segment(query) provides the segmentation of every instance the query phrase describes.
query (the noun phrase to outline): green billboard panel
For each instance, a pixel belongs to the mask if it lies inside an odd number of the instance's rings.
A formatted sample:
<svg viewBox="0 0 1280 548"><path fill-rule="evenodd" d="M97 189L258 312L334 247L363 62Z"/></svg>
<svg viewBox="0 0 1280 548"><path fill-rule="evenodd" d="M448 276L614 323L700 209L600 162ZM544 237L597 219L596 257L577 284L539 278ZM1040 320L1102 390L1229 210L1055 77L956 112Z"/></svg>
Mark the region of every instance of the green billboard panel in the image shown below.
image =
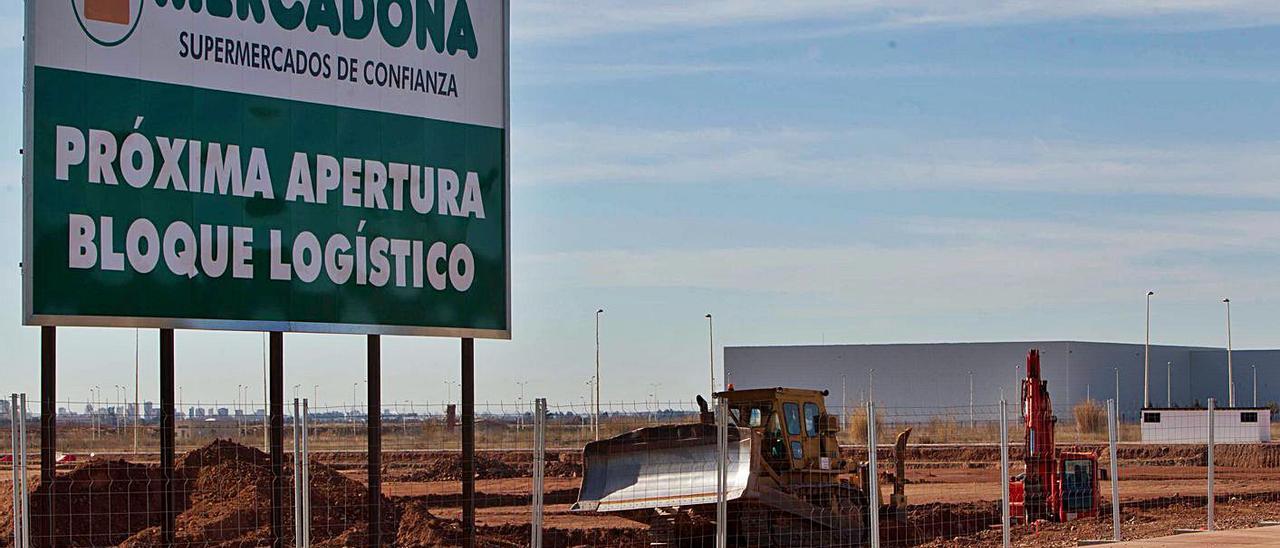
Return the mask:
<svg viewBox="0 0 1280 548"><path fill-rule="evenodd" d="M25 323L37 325L124 326L504 337L510 337L507 6L499 0L346 1L342 11L305 11L330 2L172 2L168 0L29 0L26 107L24 297Z"/></svg>

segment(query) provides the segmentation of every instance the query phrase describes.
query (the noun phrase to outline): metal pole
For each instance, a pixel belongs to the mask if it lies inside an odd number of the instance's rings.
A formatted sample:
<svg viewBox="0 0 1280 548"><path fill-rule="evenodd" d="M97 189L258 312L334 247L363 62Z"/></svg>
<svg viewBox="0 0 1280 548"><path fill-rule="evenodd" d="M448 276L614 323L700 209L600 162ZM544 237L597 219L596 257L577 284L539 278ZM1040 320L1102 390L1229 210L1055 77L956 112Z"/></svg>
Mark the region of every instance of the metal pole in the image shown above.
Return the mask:
<svg viewBox="0 0 1280 548"><path fill-rule="evenodd" d="M303 548L303 537L301 533L302 523L302 494L301 467L300 460L301 456L300 417L300 402L298 398L293 399L293 419L292 424L293 446L293 466L292 470L293 486L294 526L295 530L294 537L294 544L296 548Z"/></svg>
<svg viewBox="0 0 1280 548"><path fill-rule="evenodd" d="M139 357L140 353L140 331L135 328L135 392L134 405L132 413L133 417L133 428L134 432L133 441L133 451L136 455L138 451L139 432L138 430L139 424L139 415L141 411L141 406L139 394L140 389L139 387L140 371L139 373L140 361Z"/></svg>
<svg viewBox="0 0 1280 548"><path fill-rule="evenodd" d="M368 491L370 519L368 546L376 548L382 545L381 467L381 435L382 431L381 402L381 351L379 335L369 335L367 339L368 415L367 429L368 453Z"/></svg>
<svg viewBox="0 0 1280 548"><path fill-rule="evenodd" d="M1258 407L1257 388L1257 382L1256 365L1251 365L1252 370L1253 390L1253 407Z"/></svg>
<svg viewBox="0 0 1280 548"><path fill-rule="evenodd" d="M1115 401L1109 401L1107 405L1109 438L1111 496L1113 528L1113 540L1119 542L1121 538L1120 503L1118 483L1117 440L1118 425L1116 413L1116 405Z"/></svg>
<svg viewBox="0 0 1280 548"><path fill-rule="evenodd" d="M715 411L717 432L717 473L716 496L716 525L715 542L716 548L726 548L727 544L727 482L729 453L728 446L728 418L727 401L723 398L717 398Z"/></svg>
<svg viewBox="0 0 1280 548"><path fill-rule="evenodd" d="M57 428L56 413L56 327L44 326L41 330L41 397L40 474L42 485L47 486L45 506L47 528L52 544L52 536L56 530L56 506L54 498L56 477Z"/></svg>
<svg viewBox="0 0 1280 548"><path fill-rule="evenodd" d="M535 439L535 455L533 477L533 487L532 500L533 512L531 528L531 548L542 548L543 532L545 456L546 452L546 400L538 397L535 401L534 419Z"/></svg>
<svg viewBox="0 0 1280 548"><path fill-rule="evenodd" d="M23 548L24 544L20 518L20 502L22 498L20 479L19 455L20 451L18 416L18 410L19 401L18 394L14 393L10 396L11 447L13 462L11 469L11 489L14 525L13 529L14 547Z"/></svg>
<svg viewBox="0 0 1280 548"><path fill-rule="evenodd" d="M970 428L974 428L976 424L974 417L974 389L973 372L971 369L969 372L969 418Z"/></svg>
<svg viewBox="0 0 1280 548"><path fill-rule="evenodd" d="M166 546L173 546L176 536L177 496L174 478L175 446L175 407L174 392L175 370L174 345L174 329L161 329L159 333L160 399L160 462L162 491L161 496L162 523L161 528L161 545Z"/></svg>
<svg viewBox="0 0 1280 548"><path fill-rule="evenodd" d="M868 473L871 480L867 482L869 489L868 498L870 502L869 509L869 534L871 548L879 548L880 544L879 531L879 515L880 497L878 487L877 454L877 435L875 405L873 400L868 400L867 405L867 437L868 459Z"/></svg>
<svg viewBox="0 0 1280 548"><path fill-rule="evenodd" d="M263 392L264 398L263 433L263 450L269 452L270 450L270 404L271 400L270 389L270 382L268 373L269 363L268 335L264 332L263 349Z"/></svg>
<svg viewBox="0 0 1280 548"><path fill-rule="evenodd" d="M1002 395L1000 402L1000 438L1001 488L1002 502L1001 506L1002 514L1002 544L1003 548L1009 548L1011 544L1011 528L1009 481L1011 477L1008 448L1008 405Z"/></svg>
<svg viewBox="0 0 1280 548"><path fill-rule="evenodd" d="M713 315L709 313L705 316L708 321L710 370L710 387L709 396L713 396L716 392L715 371L714 333L713 324Z"/></svg>
<svg viewBox="0 0 1280 548"><path fill-rule="evenodd" d="M1151 302L1151 298L1154 294L1153 290L1147 293L1146 310L1146 339L1144 351L1144 377L1143 400L1143 408L1150 408L1149 385L1150 347Z"/></svg>
<svg viewBox="0 0 1280 548"><path fill-rule="evenodd" d="M1172 408L1171 387L1171 371L1172 363L1170 360L1167 364L1167 379L1166 383L1167 393L1167 406Z"/></svg>
<svg viewBox="0 0 1280 548"><path fill-rule="evenodd" d="M600 316L603 312L603 309L598 309L595 318L595 336L596 358L596 369L594 383L594 397L593 430L595 442L600 440L600 407L601 379L600 375L601 371L600 348Z"/></svg>
<svg viewBox="0 0 1280 548"><path fill-rule="evenodd" d="M461 356L461 402L462 406L461 415L462 452L461 457L462 479L462 527L463 533L462 548L474 548L476 539L475 515L476 505L475 483L474 378L474 339L463 337Z"/></svg>
<svg viewBox="0 0 1280 548"><path fill-rule="evenodd" d="M28 420L26 393L19 394L20 411L19 432L21 462L20 467L20 486L21 498L20 502L21 522L21 527L23 531L23 547L29 547L31 543L30 492L28 481L29 460L27 424ZM15 519L15 526L19 523Z"/></svg>
<svg viewBox="0 0 1280 548"><path fill-rule="evenodd" d="M276 548L283 548L284 528L283 506L284 502L284 485L283 469L284 465L283 430L284 385L283 372L283 332L274 332L269 333L269 437L271 476L271 518L270 529L271 547Z"/></svg>
<svg viewBox="0 0 1280 548"><path fill-rule="evenodd" d="M1215 530L1214 509L1215 505L1214 486L1214 456L1215 422L1214 418L1215 412L1215 398L1208 398L1208 407L1207 456L1207 530L1211 531Z"/></svg>
<svg viewBox="0 0 1280 548"><path fill-rule="evenodd" d="M301 419L303 423L302 432L302 471L301 478L302 482L303 518L301 529L304 548L310 548L310 532L311 517L310 494L309 449L309 413L308 400L304 398L302 402Z"/></svg>
<svg viewBox="0 0 1280 548"><path fill-rule="evenodd" d="M1227 320L1227 344L1228 386L1228 391L1229 398L1228 407L1232 408L1236 407L1236 396L1233 371L1232 352L1231 317L1230 306L1230 298L1222 300L1226 304Z"/></svg>

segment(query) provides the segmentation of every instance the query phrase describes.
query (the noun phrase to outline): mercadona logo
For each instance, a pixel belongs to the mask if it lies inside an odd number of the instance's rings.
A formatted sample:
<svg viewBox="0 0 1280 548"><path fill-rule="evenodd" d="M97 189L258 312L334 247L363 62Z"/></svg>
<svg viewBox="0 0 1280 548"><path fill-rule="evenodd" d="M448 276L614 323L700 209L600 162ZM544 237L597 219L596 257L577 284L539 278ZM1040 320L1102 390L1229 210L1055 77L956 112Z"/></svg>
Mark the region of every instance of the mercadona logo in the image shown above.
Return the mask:
<svg viewBox="0 0 1280 548"><path fill-rule="evenodd" d="M138 26L146 0L70 0L78 23L89 39L100 46L111 47L124 43L134 32Z"/></svg>

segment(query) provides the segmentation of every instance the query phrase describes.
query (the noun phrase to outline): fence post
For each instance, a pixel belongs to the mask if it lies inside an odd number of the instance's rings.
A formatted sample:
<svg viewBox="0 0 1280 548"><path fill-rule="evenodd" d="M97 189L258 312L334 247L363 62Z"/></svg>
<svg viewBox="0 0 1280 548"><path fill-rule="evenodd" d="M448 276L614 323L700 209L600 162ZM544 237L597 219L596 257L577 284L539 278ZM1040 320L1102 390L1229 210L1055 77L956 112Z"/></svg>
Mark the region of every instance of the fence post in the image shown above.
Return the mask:
<svg viewBox="0 0 1280 548"><path fill-rule="evenodd" d="M716 532L715 542L716 548L726 548L727 544L727 483L729 454L728 447L728 419L727 400L723 397L717 398L715 412L717 435L717 473Z"/></svg>
<svg viewBox="0 0 1280 548"><path fill-rule="evenodd" d="M1215 504L1214 487L1214 450L1215 428L1214 424L1215 404L1215 398L1209 398L1207 409L1208 414L1207 421L1207 531L1211 531L1215 530L1214 509Z"/></svg>
<svg viewBox="0 0 1280 548"><path fill-rule="evenodd" d="M299 533L302 538L302 547L310 548L310 527L311 521L309 455L309 419L308 400L304 397L301 404L301 468L302 520Z"/></svg>
<svg viewBox="0 0 1280 548"><path fill-rule="evenodd" d="M872 548L879 548L880 544L879 532L879 515L880 497L878 487L877 454L877 435L875 405L873 401L867 401L867 433L869 488L868 499L870 503L869 510L869 532L870 544Z"/></svg>
<svg viewBox="0 0 1280 548"><path fill-rule="evenodd" d="M532 502L533 510L531 533L531 548L542 548L543 532L545 460L546 448L546 400L538 397L535 401L534 417L535 449Z"/></svg>
<svg viewBox="0 0 1280 548"><path fill-rule="evenodd" d="M302 522L302 484L300 459L301 455L300 410L300 402L298 398L293 399L293 419L292 423L293 449L292 455L293 463L292 475L293 485L293 500L294 510L293 514L294 524L294 544L296 548L303 548L303 536L301 532Z"/></svg>
<svg viewBox="0 0 1280 548"><path fill-rule="evenodd" d="M19 425L19 433L21 462L20 469L21 519L23 534L23 548L28 548L31 544L30 505L30 491L28 483L28 446L27 423L28 419L27 410L27 395L23 392L19 397L20 406ZM50 531L50 537L53 538L53 531ZM56 467L56 458L54 464Z"/></svg>
<svg viewBox="0 0 1280 548"><path fill-rule="evenodd" d="M1112 506L1113 540L1117 542L1121 540L1121 519L1118 479L1117 448L1118 422L1116 411L1116 401L1112 399L1107 402L1109 446L1110 458L1110 474Z"/></svg>
<svg viewBox="0 0 1280 548"><path fill-rule="evenodd" d="M1002 514L1002 547L1007 548L1011 547L1011 526L1009 481L1011 477L1008 447L1008 403L1002 398L1000 402L1000 415L999 419L1000 437L1001 494L1002 498L1001 508Z"/></svg>
<svg viewBox="0 0 1280 548"><path fill-rule="evenodd" d="M13 547L20 548L24 546L22 541L21 506L22 495L20 491L19 464L19 446L18 431L19 427L17 418L18 414L18 395L14 393L10 395L11 449L12 457L11 466L11 484L13 532Z"/></svg>

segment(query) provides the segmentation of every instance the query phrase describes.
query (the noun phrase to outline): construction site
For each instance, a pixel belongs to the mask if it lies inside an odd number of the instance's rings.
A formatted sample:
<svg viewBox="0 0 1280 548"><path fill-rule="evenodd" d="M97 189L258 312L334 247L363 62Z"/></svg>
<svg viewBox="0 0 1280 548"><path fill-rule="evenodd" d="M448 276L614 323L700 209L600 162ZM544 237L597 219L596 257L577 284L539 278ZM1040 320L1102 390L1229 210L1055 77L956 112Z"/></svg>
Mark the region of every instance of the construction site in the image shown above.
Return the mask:
<svg viewBox="0 0 1280 548"><path fill-rule="evenodd" d="M1224 532L1280 547L1280 340L1277 335L1280 208L1280 77L1280 9L1265 3L1217 0L998 1L496 0L20 0L0 3L0 175L0 308L9 314L0 324L0 548L420 548L847 548L1216 545Z"/></svg>
<svg viewBox="0 0 1280 548"><path fill-rule="evenodd" d="M1251 527L1272 523L1280 512L1280 443L1202 445L1143 443L1135 424L1113 423L1089 401L1058 418L1033 349L1019 407L986 404L973 409L860 405L850 409L828 408L824 392L789 388L733 389L689 404L606 405L596 420L590 408L496 405L478 412L474 471L475 546L715 546L718 536L730 546L994 546L1024 546L1072 546L1091 541L1161 537L1181 531ZM464 465L456 447L457 419L448 407L385 425L380 469L381 499L371 505L369 455L360 448L367 440L353 424L295 421L284 486L295 494L283 507L286 543L339 547L368 545L372 515L379 515L378 534L388 546L458 546L470 541L462 525ZM34 476L28 480L27 527L33 546L159 546L163 484L157 454L129 450L134 428L113 427L62 430L62 447L113 448L88 454L72 450L59 456L57 485L51 490ZM187 439L175 466L176 546L255 546L271 543L271 457L261 449L261 429L246 421L229 439ZM306 494L295 486L304 453L307 465ZM10 498L0 508L0 518L18 524ZM156 437L155 428L141 426L143 443ZM298 539L297 523L307 523L307 539ZM10 482L23 476L10 459ZM875 457L869 452L868 435L877 437Z"/></svg>

